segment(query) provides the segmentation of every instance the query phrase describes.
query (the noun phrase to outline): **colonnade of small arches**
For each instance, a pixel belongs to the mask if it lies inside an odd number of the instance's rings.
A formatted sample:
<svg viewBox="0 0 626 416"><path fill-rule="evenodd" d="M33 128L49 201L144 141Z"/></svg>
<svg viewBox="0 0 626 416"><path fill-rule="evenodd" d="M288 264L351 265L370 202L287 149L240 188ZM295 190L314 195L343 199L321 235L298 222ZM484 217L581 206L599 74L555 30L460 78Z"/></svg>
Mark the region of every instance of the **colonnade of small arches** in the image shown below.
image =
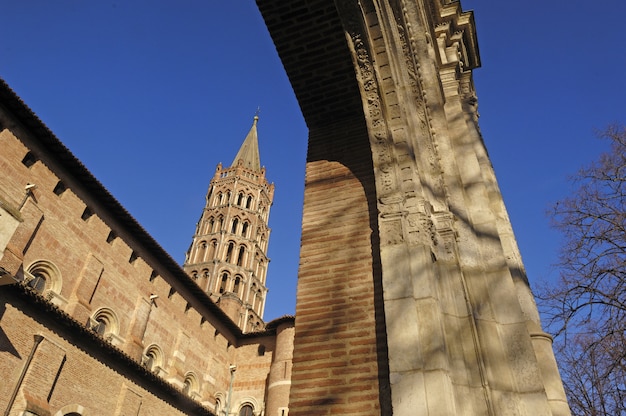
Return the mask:
<svg viewBox="0 0 626 416"><path fill-rule="evenodd" d="M223 253L217 253L218 249L218 242L216 238L209 241L201 240L195 247L189 257L189 262L198 264L207 263L217 259L229 264L251 270L257 275L262 275L265 270L265 259L258 251L253 259L250 256L252 252L246 244L240 243L230 240L223 250Z"/></svg>
<svg viewBox="0 0 626 416"><path fill-rule="evenodd" d="M254 199L252 195L246 194L243 192L238 192L236 199L234 204L239 207L247 209L254 209L253 205ZM218 192L215 196L212 201L208 201L210 206L222 206L230 204L233 194L229 191L225 192Z"/></svg>
<svg viewBox="0 0 626 416"><path fill-rule="evenodd" d="M216 274L219 278L211 279L209 269L204 269L199 272L195 270L191 272L191 277L195 280L201 277L207 279L207 292L213 293L224 294L222 293L230 292L236 295L245 303L249 304L253 310L258 311L261 307L264 295L260 282L258 284L253 277L251 282L246 281L243 275L238 273L233 273L227 270L224 270ZM246 291L248 283L250 284Z"/></svg>
<svg viewBox="0 0 626 416"><path fill-rule="evenodd" d="M236 216L230 221L230 227L224 228L224 215L218 215L215 217L211 216L201 222L198 227L197 231L197 235L205 235L219 233L224 231L228 231L232 234L246 238L251 239L255 238L251 234L252 229L250 220ZM256 231L256 237L259 241L262 246L267 237L267 232L263 227L259 226Z"/></svg>

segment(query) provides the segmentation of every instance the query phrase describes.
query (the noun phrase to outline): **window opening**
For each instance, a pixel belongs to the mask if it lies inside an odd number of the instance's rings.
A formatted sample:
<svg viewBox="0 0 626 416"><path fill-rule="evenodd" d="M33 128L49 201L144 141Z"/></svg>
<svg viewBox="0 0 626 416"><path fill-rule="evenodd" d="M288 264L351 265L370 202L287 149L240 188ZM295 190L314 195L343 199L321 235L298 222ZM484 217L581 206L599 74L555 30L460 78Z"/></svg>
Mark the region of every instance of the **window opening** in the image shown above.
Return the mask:
<svg viewBox="0 0 626 416"><path fill-rule="evenodd" d="M230 242L227 249L226 258L225 260L230 263L232 263L232 258L234 247L234 243L232 242Z"/></svg>
<svg viewBox="0 0 626 416"><path fill-rule="evenodd" d="M233 288L233 292L236 294L238 294L240 284L241 280L240 276L237 276L235 279Z"/></svg>
<svg viewBox="0 0 626 416"><path fill-rule="evenodd" d="M60 181L59 181L53 190L54 194L58 196L62 195L65 190L67 189L65 185Z"/></svg>
<svg viewBox="0 0 626 416"><path fill-rule="evenodd" d="M34 278L30 280L27 284L28 286L40 294L43 293L46 287L46 277L39 273L35 273L37 274L34 274Z"/></svg>
<svg viewBox="0 0 626 416"><path fill-rule="evenodd" d="M93 214L93 213L89 207L86 207L83 212L81 216L81 219L85 221L87 221Z"/></svg>
<svg viewBox="0 0 626 416"><path fill-rule="evenodd" d="M241 246L238 254L237 263L238 266L242 266L245 252L245 246Z"/></svg>
<svg viewBox="0 0 626 416"><path fill-rule="evenodd" d="M239 412L239 416L254 416L254 410L252 405L250 404L246 404L242 406Z"/></svg>
<svg viewBox="0 0 626 416"><path fill-rule="evenodd" d="M223 273L222 278L220 283L219 294L224 293L225 289L226 291L226 286L228 279L228 275L227 273Z"/></svg>
<svg viewBox="0 0 626 416"><path fill-rule="evenodd" d="M22 160L23 165L29 168L36 163L37 159L35 155L32 152L28 151Z"/></svg>

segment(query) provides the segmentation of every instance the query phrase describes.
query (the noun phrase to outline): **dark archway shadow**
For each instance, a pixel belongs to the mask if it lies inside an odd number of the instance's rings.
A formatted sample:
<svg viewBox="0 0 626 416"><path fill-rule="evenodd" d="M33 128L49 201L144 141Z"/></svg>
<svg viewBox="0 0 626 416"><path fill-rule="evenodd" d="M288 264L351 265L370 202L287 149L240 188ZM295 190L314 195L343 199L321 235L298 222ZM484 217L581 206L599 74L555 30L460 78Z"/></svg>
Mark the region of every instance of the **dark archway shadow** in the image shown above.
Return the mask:
<svg viewBox="0 0 626 416"><path fill-rule="evenodd" d="M7 352L17 358L22 360L22 358L3 329L2 326L2 320L6 311L6 304L0 304L0 352Z"/></svg>

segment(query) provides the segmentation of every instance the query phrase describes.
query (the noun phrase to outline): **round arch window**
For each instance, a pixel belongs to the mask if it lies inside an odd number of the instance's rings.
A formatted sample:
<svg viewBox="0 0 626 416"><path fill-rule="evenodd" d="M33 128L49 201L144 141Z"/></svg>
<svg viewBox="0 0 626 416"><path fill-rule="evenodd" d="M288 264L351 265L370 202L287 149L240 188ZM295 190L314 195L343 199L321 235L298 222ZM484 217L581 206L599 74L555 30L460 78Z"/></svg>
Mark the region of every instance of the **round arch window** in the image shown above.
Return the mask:
<svg viewBox="0 0 626 416"><path fill-rule="evenodd" d="M252 405L248 403L245 403L241 408L239 412L239 416L254 416L254 409Z"/></svg>

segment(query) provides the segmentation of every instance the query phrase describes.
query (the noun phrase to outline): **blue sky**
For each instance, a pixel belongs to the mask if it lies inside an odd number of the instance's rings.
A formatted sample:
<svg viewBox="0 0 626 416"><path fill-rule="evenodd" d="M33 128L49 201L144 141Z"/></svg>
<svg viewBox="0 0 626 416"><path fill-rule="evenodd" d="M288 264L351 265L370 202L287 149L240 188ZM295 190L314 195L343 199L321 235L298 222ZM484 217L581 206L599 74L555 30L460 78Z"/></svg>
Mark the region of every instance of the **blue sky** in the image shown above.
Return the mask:
<svg viewBox="0 0 626 416"><path fill-rule="evenodd" d="M277 189L270 217L271 235L266 320L294 313L307 133L299 108L254 0L121 1L47 0L24 0L4 3L0 28L0 75L66 145L175 259L182 262L203 206L205 192L218 162L230 164L250 127L256 108L261 107L258 128L262 163ZM532 285L553 278L559 237L550 227L546 212L552 202L568 193L567 177L608 147L594 137L594 131L614 122L626 123L624 98L626 94L625 2L616 0L590 1L515 2L464 0L463 7L475 11L482 66L473 72L479 99L480 125L513 225Z"/></svg>

